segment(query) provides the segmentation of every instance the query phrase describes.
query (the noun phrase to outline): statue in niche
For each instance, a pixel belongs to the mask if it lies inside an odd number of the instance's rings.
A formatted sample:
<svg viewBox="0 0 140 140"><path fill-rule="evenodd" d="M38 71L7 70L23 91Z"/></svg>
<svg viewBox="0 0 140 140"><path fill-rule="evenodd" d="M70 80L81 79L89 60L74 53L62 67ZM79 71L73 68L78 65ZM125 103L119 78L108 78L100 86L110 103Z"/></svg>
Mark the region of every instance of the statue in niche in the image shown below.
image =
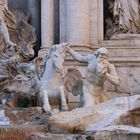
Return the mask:
<svg viewBox="0 0 140 140"><path fill-rule="evenodd" d="M7 6L7 0L0 0L0 33L1 33L3 37L7 47L10 46L15 46L16 44L11 41L10 38L9 34L8 27L14 29L16 28L16 21L14 16L9 10Z"/></svg>
<svg viewBox="0 0 140 140"><path fill-rule="evenodd" d="M108 17L105 19L106 29L105 39L108 40L113 36L114 28L113 22L111 18L109 17Z"/></svg>
<svg viewBox="0 0 140 140"><path fill-rule="evenodd" d="M107 80L116 85L120 84L119 83L119 78L116 72L114 65L112 64L108 61L109 55L109 51L105 48L99 48L94 54L90 54L86 56L83 56L73 50L69 47L67 47L68 52L78 61L88 63L88 65L86 73L86 79L82 84L80 79L77 80L81 83L79 85L83 86L82 87L81 89L78 85L79 90L83 89L82 90L82 92L77 91L79 92L76 93L80 94L80 105L84 107L92 107L96 104L103 102L107 100L106 91L105 87L104 86L104 82ZM73 92L73 89L70 91Z"/></svg>
<svg viewBox="0 0 140 140"><path fill-rule="evenodd" d="M112 35L123 34L139 34L140 32L140 1L138 0L108 0L109 8L110 11L113 15L113 26L110 27L110 30L112 30L112 34L111 32L110 37L111 39ZM113 30L111 29L114 28Z"/></svg>

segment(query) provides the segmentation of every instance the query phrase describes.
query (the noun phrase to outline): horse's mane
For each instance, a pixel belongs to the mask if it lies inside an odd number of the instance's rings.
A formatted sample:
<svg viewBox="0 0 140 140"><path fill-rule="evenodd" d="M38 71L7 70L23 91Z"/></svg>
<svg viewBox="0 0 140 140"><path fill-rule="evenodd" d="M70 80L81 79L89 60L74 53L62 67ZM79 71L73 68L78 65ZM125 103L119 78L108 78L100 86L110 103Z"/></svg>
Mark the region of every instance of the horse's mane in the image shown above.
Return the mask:
<svg viewBox="0 0 140 140"><path fill-rule="evenodd" d="M50 48L49 52L47 52L45 56L43 58L43 63L44 69L43 67L44 71L46 67L46 62L50 59L51 55L51 50Z"/></svg>
<svg viewBox="0 0 140 140"><path fill-rule="evenodd" d="M53 48L55 46L54 44L46 54L43 59L44 71L46 67L46 62L50 59L51 55L52 52L57 51L58 47L55 51Z"/></svg>
<svg viewBox="0 0 140 140"><path fill-rule="evenodd" d="M50 59L51 55L51 51L49 49L49 52L47 52L43 59L43 61L46 65L47 60Z"/></svg>

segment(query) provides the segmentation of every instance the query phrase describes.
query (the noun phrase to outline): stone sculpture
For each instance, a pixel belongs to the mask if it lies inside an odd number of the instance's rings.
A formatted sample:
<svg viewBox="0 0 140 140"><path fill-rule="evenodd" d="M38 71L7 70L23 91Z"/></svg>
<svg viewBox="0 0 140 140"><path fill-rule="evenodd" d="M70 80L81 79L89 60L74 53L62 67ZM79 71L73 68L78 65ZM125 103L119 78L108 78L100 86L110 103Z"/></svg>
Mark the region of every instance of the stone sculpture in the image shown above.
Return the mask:
<svg viewBox="0 0 140 140"><path fill-rule="evenodd" d="M28 23L28 19L22 11L14 10L13 12L16 18L15 27L17 28L10 30L12 29L8 27L10 26L6 26L9 32L8 32L4 30L3 31L6 35L10 35L10 38L12 43L11 44L6 42L5 36L2 34L0 34L0 82L1 80L0 87L1 87L0 92L0 100L6 100L4 104L8 104L9 96L13 103L14 102L15 106L24 107L28 107L30 103L31 98L32 94L33 96L37 94L38 90L38 79L36 79L36 74L32 68L31 69L31 65L35 65L33 63L29 63L30 61L34 56L34 47L36 42L36 38L35 29ZM28 98L29 102L24 106L23 104L17 105L18 100L21 98L24 97ZM14 24L9 19L9 24ZM12 21L13 17L12 15L11 18L9 14L9 17Z"/></svg>
<svg viewBox="0 0 140 140"><path fill-rule="evenodd" d="M105 48L99 48L94 54L90 54L86 56L83 56L73 50L69 47L67 47L69 53L78 61L88 63L88 65L86 73L86 80L84 81L82 89L83 93L83 103L81 103L82 106L87 107L92 107L96 104L103 102L107 100L106 91L105 87L104 86L104 82L107 80L116 85L120 84L119 83L119 79L114 66L113 64L109 63L108 59L109 55L109 51Z"/></svg>
<svg viewBox="0 0 140 140"><path fill-rule="evenodd" d="M78 69L74 67L69 67L71 68L68 68L66 73L64 77L64 88L68 96L68 92L70 95L71 93L75 96L79 96L78 95L80 96L80 100L77 106L76 104L76 107L82 107L83 105L83 90L82 92L83 85L83 81L84 77L83 79L82 75Z"/></svg>
<svg viewBox="0 0 140 140"><path fill-rule="evenodd" d="M105 19L106 28L105 39L108 40L113 36L114 32L114 27L115 27L111 18L109 17Z"/></svg>
<svg viewBox="0 0 140 140"><path fill-rule="evenodd" d="M22 107L37 106L37 97L39 90L39 79L38 74L36 68L36 64L35 66L34 61L33 61L29 63L20 63L17 67L18 73L12 80L10 84L7 88L7 89L12 95L14 99L14 105L17 107Z"/></svg>
<svg viewBox="0 0 140 140"><path fill-rule="evenodd" d="M10 39L8 28L8 27L14 29L16 28L16 21L14 16L8 9L7 4L7 0L0 0L0 32L2 35L7 46L13 46L17 45L13 43Z"/></svg>
<svg viewBox="0 0 140 140"><path fill-rule="evenodd" d="M60 97L61 106L61 110L68 110L68 108L66 100L66 96L64 90L63 79L62 81L63 73L63 64L65 56L65 52L66 44L59 44L57 45L53 45L50 50L48 55L44 58L46 58L45 70L41 79L40 84L40 90L39 95L40 93L40 99L42 103L43 101L43 108L46 112L51 111L51 107L49 102L50 102L51 99L54 100L56 99L57 101Z"/></svg>
<svg viewBox="0 0 140 140"><path fill-rule="evenodd" d="M140 9L140 1L138 0L108 0L109 6L110 4L109 8L111 11L113 15L114 19L114 29L113 34L123 33L127 33L128 34L133 33L135 34L140 33L140 13L139 15Z"/></svg>

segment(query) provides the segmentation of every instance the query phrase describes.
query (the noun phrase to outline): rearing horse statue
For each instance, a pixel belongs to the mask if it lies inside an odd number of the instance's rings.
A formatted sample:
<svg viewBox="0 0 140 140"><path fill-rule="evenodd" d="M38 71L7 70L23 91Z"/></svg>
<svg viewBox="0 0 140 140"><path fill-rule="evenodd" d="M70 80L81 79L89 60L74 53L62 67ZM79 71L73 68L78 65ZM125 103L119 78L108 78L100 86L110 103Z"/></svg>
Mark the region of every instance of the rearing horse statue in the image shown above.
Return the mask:
<svg viewBox="0 0 140 140"><path fill-rule="evenodd" d="M43 108L47 113L47 111L51 111L50 102L49 104L49 99L57 99L59 98L61 103L61 107L60 105L61 110L68 110L68 106L66 100L66 96L64 92L64 86L62 78L63 71L63 66L65 54L66 46L68 45L64 44L59 44L57 45L53 45L45 59L45 69L40 82L40 90L39 94L41 101L43 104Z"/></svg>

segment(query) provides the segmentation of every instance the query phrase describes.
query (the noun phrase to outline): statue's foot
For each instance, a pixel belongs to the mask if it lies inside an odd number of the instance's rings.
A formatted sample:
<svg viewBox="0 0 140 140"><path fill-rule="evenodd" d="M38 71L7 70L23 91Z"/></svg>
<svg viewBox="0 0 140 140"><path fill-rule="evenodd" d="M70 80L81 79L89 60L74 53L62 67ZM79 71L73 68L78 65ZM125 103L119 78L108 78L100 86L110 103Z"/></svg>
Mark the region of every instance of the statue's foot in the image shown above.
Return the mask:
<svg viewBox="0 0 140 140"><path fill-rule="evenodd" d="M63 105L61 108L61 110L66 111L70 110L69 109L68 105Z"/></svg>

